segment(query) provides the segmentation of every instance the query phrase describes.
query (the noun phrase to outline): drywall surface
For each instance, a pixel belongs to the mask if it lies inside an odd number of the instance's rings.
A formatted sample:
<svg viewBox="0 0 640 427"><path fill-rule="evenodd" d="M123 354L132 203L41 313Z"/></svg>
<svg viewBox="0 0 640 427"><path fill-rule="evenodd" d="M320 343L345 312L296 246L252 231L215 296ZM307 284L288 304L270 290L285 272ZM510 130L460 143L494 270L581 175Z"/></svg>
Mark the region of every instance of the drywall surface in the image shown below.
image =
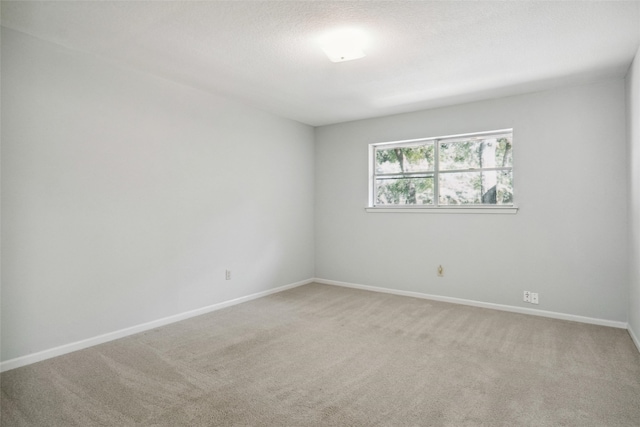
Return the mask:
<svg viewBox="0 0 640 427"><path fill-rule="evenodd" d="M313 241L313 128L158 78L122 68L13 31L2 29L2 360L7 360L313 277L314 270ZM232 279L225 281L225 269L232 271Z"/></svg>
<svg viewBox="0 0 640 427"><path fill-rule="evenodd" d="M630 270L629 309L629 326L636 338L640 338L640 205L640 48L626 77L627 91L627 124L629 147L629 225L629 250Z"/></svg>
<svg viewBox="0 0 640 427"><path fill-rule="evenodd" d="M627 226L627 175L624 80L618 79L587 85L418 112L316 128L316 278L551 311L600 319L626 322L628 289ZM368 202L368 143L450 135L513 128L515 199L520 209L516 215L368 213L364 209ZM522 302L524 290L539 293L539 306ZM437 277L437 265L444 265L444 277Z"/></svg>

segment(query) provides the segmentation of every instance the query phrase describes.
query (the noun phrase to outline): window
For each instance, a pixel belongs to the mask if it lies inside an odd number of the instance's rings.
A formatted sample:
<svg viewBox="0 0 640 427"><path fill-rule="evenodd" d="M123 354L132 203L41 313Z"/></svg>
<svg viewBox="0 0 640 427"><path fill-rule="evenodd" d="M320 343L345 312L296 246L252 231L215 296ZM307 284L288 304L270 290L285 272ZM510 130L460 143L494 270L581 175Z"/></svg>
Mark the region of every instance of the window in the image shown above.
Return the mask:
<svg viewBox="0 0 640 427"><path fill-rule="evenodd" d="M513 144L512 129L444 137L370 144L370 208L514 208L513 185Z"/></svg>

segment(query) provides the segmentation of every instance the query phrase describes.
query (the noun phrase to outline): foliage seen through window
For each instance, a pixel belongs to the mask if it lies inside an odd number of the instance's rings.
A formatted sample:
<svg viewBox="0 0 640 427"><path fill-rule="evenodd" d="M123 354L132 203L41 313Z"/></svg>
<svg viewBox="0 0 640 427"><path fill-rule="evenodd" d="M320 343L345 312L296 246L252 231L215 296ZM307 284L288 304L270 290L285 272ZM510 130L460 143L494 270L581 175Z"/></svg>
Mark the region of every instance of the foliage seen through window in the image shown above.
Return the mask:
<svg viewBox="0 0 640 427"><path fill-rule="evenodd" d="M422 206L426 207L443 206L488 205L513 205L513 151L512 132L509 130L443 138L435 138L393 143L373 144L372 200L374 206Z"/></svg>

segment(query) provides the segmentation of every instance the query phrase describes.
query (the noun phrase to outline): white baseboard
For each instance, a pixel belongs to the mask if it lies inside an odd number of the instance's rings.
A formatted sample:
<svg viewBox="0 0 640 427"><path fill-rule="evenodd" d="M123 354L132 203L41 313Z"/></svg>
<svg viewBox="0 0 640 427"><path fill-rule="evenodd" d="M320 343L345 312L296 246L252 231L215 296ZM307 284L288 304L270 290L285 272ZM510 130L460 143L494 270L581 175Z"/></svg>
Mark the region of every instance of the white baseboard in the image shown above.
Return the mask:
<svg viewBox="0 0 640 427"><path fill-rule="evenodd" d="M249 295L230 300L171 316L90 338L8 360L0 363L0 372L3 372L76 351L152 329L211 312L293 288L312 283L312 279L305 280Z"/></svg>
<svg viewBox="0 0 640 427"><path fill-rule="evenodd" d="M432 300L451 303L518 313L578 322L624 329L628 329L628 324L624 322L593 318L581 316L528 308L498 304L477 301L450 297L433 295L415 292L370 286L330 280L315 277L314 282L324 284L352 288L371 291ZM637 339L635 344L638 345Z"/></svg>
<svg viewBox="0 0 640 427"><path fill-rule="evenodd" d="M496 304L464 299L426 294L422 293L370 286L317 278L313 278L230 300L149 322L68 344L12 359L0 362L0 372L3 372L83 349L149 330L252 300L314 282L324 284L411 297L512 312L573 321L604 326L626 329L640 352L640 341L628 323L567 314L527 308Z"/></svg>
<svg viewBox="0 0 640 427"><path fill-rule="evenodd" d="M640 341L637 336L634 332L630 324L627 329L630 336L631 336L632 340L634 343L639 352L640 352Z"/></svg>

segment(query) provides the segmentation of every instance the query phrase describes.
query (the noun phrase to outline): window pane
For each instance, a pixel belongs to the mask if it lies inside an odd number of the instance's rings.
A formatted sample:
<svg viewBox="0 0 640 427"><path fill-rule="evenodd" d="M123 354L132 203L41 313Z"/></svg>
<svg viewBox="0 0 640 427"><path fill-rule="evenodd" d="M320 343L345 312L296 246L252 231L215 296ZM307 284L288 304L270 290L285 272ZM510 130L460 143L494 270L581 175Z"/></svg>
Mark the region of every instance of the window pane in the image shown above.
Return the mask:
<svg viewBox="0 0 640 427"><path fill-rule="evenodd" d="M442 173L439 177L439 203L445 205L493 204L513 204L513 188L512 171L486 171L484 172Z"/></svg>
<svg viewBox="0 0 640 427"><path fill-rule="evenodd" d="M428 145L408 147L402 147L388 148L384 149L380 148L376 148L376 173L398 173L432 171L434 170L434 147L433 143L427 143Z"/></svg>
<svg viewBox="0 0 640 427"><path fill-rule="evenodd" d="M493 136L485 139L475 138L471 140L455 141L441 141L439 146L440 170L457 170L487 168L506 167L512 167L512 161L511 138L504 135Z"/></svg>
<svg viewBox="0 0 640 427"><path fill-rule="evenodd" d="M480 143L479 141L462 141L460 142L440 142L439 150L440 170L466 169L477 168L481 167L478 154Z"/></svg>
<svg viewBox="0 0 640 427"><path fill-rule="evenodd" d="M512 139L510 135L505 135L497 137L496 159L496 163L497 167L513 167L513 162Z"/></svg>
<svg viewBox="0 0 640 427"><path fill-rule="evenodd" d="M407 178L400 176L396 177L391 177L377 178L375 192L377 205L415 205L434 204L433 176Z"/></svg>
<svg viewBox="0 0 640 427"><path fill-rule="evenodd" d="M513 174L511 170L509 171L502 171L498 172L497 195L497 204L513 204Z"/></svg>

